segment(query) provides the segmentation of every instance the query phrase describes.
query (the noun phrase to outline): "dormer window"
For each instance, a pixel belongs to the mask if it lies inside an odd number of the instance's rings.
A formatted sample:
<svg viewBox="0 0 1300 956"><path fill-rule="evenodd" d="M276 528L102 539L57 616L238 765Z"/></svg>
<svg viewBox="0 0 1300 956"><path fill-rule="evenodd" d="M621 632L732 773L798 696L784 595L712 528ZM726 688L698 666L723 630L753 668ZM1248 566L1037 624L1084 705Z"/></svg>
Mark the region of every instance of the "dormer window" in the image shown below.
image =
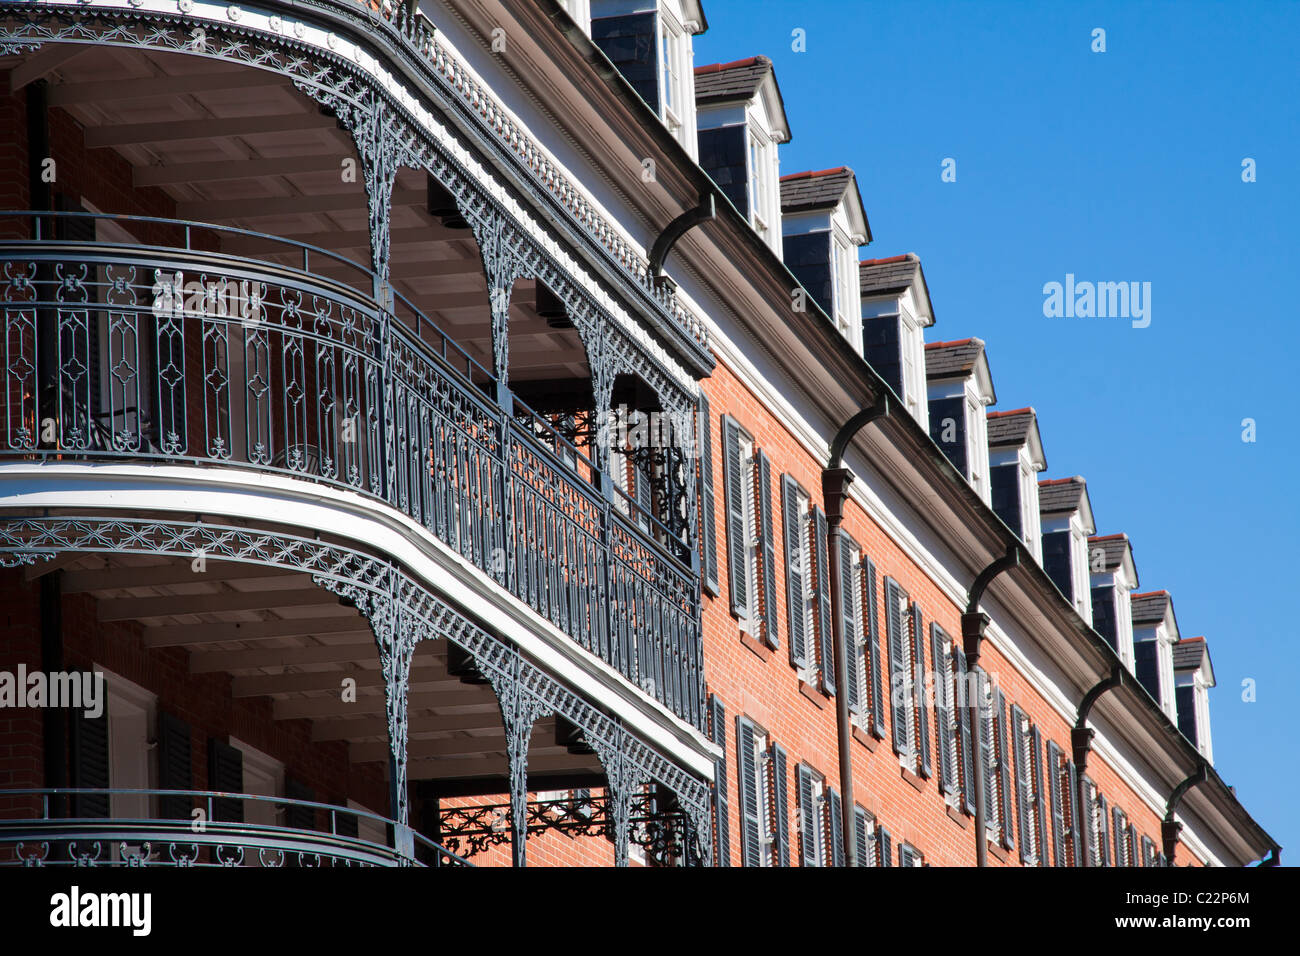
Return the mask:
<svg viewBox="0 0 1300 956"><path fill-rule="evenodd" d="M1156 591L1132 595L1130 600L1134 633L1134 672L1139 681L1156 700L1172 721L1177 719L1174 680L1174 646L1179 642L1179 634L1171 597L1167 591Z"/></svg>
<svg viewBox="0 0 1300 956"><path fill-rule="evenodd" d="M858 282L861 301L863 356L903 401L909 412L928 431L929 422L925 360L924 328L934 324L934 316L919 259L912 254L858 262Z"/></svg>
<svg viewBox="0 0 1300 956"><path fill-rule="evenodd" d="M789 141L790 135L770 58L759 56L723 64L704 65L694 70L695 102L698 119L699 163L757 232L778 255L781 251L780 208L776 187L779 165L777 144Z"/></svg>
<svg viewBox="0 0 1300 956"><path fill-rule="evenodd" d="M641 97L660 117L667 128L692 156L696 156L694 94L691 76L691 34L703 32L705 24L698 0L588 0L584 3L575 0L568 8L576 21L580 6L589 6L591 38Z"/></svg>
<svg viewBox="0 0 1300 956"><path fill-rule="evenodd" d="M995 403L996 399L982 339L973 338L955 342L933 343L925 347L930 436L943 450L953 465L988 504L991 499L985 407Z"/></svg>
<svg viewBox="0 0 1300 956"><path fill-rule="evenodd" d="M1213 762L1208 699L1208 690L1216 684L1206 641L1202 636L1178 640L1173 646L1173 662L1176 690L1177 723L1180 730L1208 761Z"/></svg>
<svg viewBox="0 0 1300 956"><path fill-rule="evenodd" d="M1139 583L1129 541L1125 534L1102 536L1088 539L1088 563L1090 575L1090 596L1093 613L1092 626L1110 644L1126 667L1133 668L1133 631L1130 596Z"/></svg>
<svg viewBox="0 0 1300 956"><path fill-rule="evenodd" d="M1076 476L1071 478L1040 481L1039 486L1039 502L1042 531L1042 566L1061 592L1086 622L1092 624L1092 609L1087 558L1087 538L1096 531L1084 478Z"/></svg>
<svg viewBox="0 0 1300 956"><path fill-rule="evenodd" d="M783 257L785 263L802 287L801 291L821 308L856 350L861 350L861 297L858 280L856 247L871 241L870 232L853 171L844 167L822 171L798 173L780 177Z"/></svg>
<svg viewBox="0 0 1300 956"><path fill-rule="evenodd" d="M1017 410L987 414L990 471L991 503L994 510L1013 532L1024 541L1036 558L1041 559L1041 531L1037 476L1046 466L1035 412L1031 407Z"/></svg>

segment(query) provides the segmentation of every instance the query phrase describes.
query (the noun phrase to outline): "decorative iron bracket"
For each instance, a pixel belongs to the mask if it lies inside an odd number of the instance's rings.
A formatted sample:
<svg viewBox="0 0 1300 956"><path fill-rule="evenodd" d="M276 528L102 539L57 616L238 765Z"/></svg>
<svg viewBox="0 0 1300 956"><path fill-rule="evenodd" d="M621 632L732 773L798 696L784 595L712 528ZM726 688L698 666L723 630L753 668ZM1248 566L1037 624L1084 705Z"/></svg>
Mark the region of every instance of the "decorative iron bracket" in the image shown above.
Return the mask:
<svg viewBox="0 0 1300 956"><path fill-rule="evenodd" d="M1166 812L1161 827L1162 847L1167 866L1173 866L1178 838L1183 826L1173 818L1180 801L1192 787L1208 780L1208 763L1201 761L1194 772L1178 784L1170 796L1166 805Z"/></svg>

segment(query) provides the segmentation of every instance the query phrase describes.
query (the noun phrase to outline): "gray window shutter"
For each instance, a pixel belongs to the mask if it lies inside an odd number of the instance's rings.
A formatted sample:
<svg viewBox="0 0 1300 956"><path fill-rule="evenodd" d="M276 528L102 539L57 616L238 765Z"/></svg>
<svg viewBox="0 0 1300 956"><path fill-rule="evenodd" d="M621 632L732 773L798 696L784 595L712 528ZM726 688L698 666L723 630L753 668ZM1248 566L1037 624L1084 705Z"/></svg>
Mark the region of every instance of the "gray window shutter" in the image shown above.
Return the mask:
<svg viewBox="0 0 1300 956"><path fill-rule="evenodd" d="M1067 817L1070 834L1073 865L1079 867L1084 866L1084 843L1086 828L1081 825L1081 810L1078 797L1078 778L1077 769L1072 760L1066 760L1066 783L1069 789L1068 797L1064 805L1067 809Z"/></svg>
<svg viewBox="0 0 1300 956"><path fill-rule="evenodd" d="M755 455L759 499L758 508L758 527L761 538L759 545L759 553L762 566L761 574L763 621L763 639L771 648L777 648L779 644L778 604L776 600L776 583L775 542L772 507L771 465L768 456L760 450Z"/></svg>
<svg viewBox="0 0 1300 956"><path fill-rule="evenodd" d="M828 788L828 800L826 804L830 818L827 832L831 833L831 860L834 867L845 867L845 853L842 811L842 803L839 793L833 788Z"/></svg>
<svg viewBox="0 0 1300 956"><path fill-rule="evenodd" d="M1012 763L1008 749L1007 718L1007 708L1004 695L1000 689L995 694L999 780L999 792L1001 800L1001 831L1002 845L1010 850L1014 843L1012 779Z"/></svg>
<svg viewBox="0 0 1300 956"><path fill-rule="evenodd" d="M243 753L227 743L211 737L208 742L208 790L236 793L243 793ZM234 799L215 799L213 803L212 820L224 822L244 822L244 802Z"/></svg>
<svg viewBox="0 0 1300 956"><path fill-rule="evenodd" d="M880 866L885 867L892 866L892 839L888 829L878 824L876 828L877 838L878 860Z"/></svg>
<svg viewBox="0 0 1300 956"><path fill-rule="evenodd" d="M812 772L807 766L800 764L797 769L801 855L801 865L807 867L818 866L818 849L816 844L818 828L815 816L819 811L815 803Z"/></svg>
<svg viewBox="0 0 1300 956"><path fill-rule="evenodd" d="M1108 806L1104 796L1098 793L1097 797L1096 818L1096 834L1099 862L1102 867L1109 867L1111 863L1107 838Z"/></svg>
<svg viewBox="0 0 1300 956"><path fill-rule="evenodd" d="M861 684L862 662L854 586L856 562L851 557L857 545L847 536L840 534L840 585L843 614L843 635L846 651L845 693L849 710L853 714L861 713Z"/></svg>
<svg viewBox="0 0 1300 956"><path fill-rule="evenodd" d="M926 684L925 643L923 619L919 603L913 602L911 607L912 645L913 650L912 667L913 690L917 717L917 743L919 751L920 776L928 778L932 775L932 768L928 713L929 708L926 696Z"/></svg>
<svg viewBox="0 0 1300 956"><path fill-rule="evenodd" d="M1047 773L1052 823L1053 865L1059 867L1068 865L1064 849L1064 820L1063 795L1061 791L1061 770L1060 765L1061 751L1054 741L1047 741Z"/></svg>
<svg viewBox="0 0 1300 956"><path fill-rule="evenodd" d="M1156 863L1154 842L1146 835L1141 836L1142 866L1146 868L1154 867Z"/></svg>
<svg viewBox="0 0 1300 956"><path fill-rule="evenodd" d="M773 818L774 832L773 836L774 856L774 865L780 867L789 867L789 840L786 753L780 745L773 744L771 749Z"/></svg>
<svg viewBox="0 0 1300 956"><path fill-rule="evenodd" d="M793 665L803 667L807 665L807 636L805 632L804 597L807 585L804 579L804 570L797 557L808 548L801 540L802 516L800 512L798 486L788 475L782 477L782 503L785 531L785 560L787 583L787 598L790 660Z"/></svg>
<svg viewBox="0 0 1300 956"><path fill-rule="evenodd" d="M761 865L761 841L762 837L759 815L759 775L755 755L755 735L753 726L745 717L737 716L736 721L737 771L741 805L742 839L742 866L755 867Z"/></svg>
<svg viewBox="0 0 1300 956"><path fill-rule="evenodd" d="M931 655L935 678L935 711L936 739L939 761L939 785L941 793L948 794L954 792L956 785L956 770L952 757L953 751L950 747L953 732L951 692L948 670L944 665L944 631L933 621L930 628L931 638Z"/></svg>
<svg viewBox="0 0 1300 956"><path fill-rule="evenodd" d="M913 848L909 845L905 843L899 845L899 863L900 867L911 868L914 864L914 853Z"/></svg>
<svg viewBox="0 0 1300 956"><path fill-rule="evenodd" d="M111 788L109 721L107 694L102 694L104 705L99 716L94 718L87 717L81 708L72 709L70 724L71 743L70 752L70 783L73 788L105 790ZM77 818L106 818L110 816L110 798L107 793L75 795L71 802L71 814Z"/></svg>
<svg viewBox="0 0 1300 956"><path fill-rule="evenodd" d="M996 836L1000 829L1000 811L1001 805L997 788L995 726L993 702L989 698L989 683L983 670L977 667L973 670L976 675L979 712L979 745L982 762L986 817L986 831Z"/></svg>
<svg viewBox="0 0 1300 956"><path fill-rule="evenodd" d="M1128 828L1125 824L1125 812L1116 806L1112 806L1109 811L1112 818L1112 833L1115 844L1115 866L1128 866Z"/></svg>
<svg viewBox="0 0 1300 956"><path fill-rule="evenodd" d="M748 577L746 571L746 528L744 496L743 464L741 456L739 423L725 414L722 419L724 458L724 480L725 486L729 589L732 614L742 619L749 616L750 601Z"/></svg>
<svg viewBox="0 0 1300 956"><path fill-rule="evenodd" d="M193 790L191 758L191 730L189 724L166 712L158 711L158 785L160 790ZM193 798L180 796L164 796L159 798L159 814L164 819L190 819L193 806Z"/></svg>
<svg viewBox="0 0 1300 956"><path fill-rule="evenodd" d="M316 812L314 808L290 804L285 807L285 825L293 829L306 830L316 829ZM292 777L285 776L285 797L290 800L316 802L316 795L313 789ZM296 861L290 858L291 865Z"/></svg>
<svg viewBox="0 0 1300 956"><path fill-rule="evenodd" d="M699 457L701 474L700 494L703 586L709 594L716 597L719 593L718 555L717 551L715 497L714 488L710 409L708 399L701 390L699 397L698 424Z"/></svg>
<svg viewBox="0 0 1300 956"><path fill-rule="evenodd" d="M1024 713L1014 704L1011 709L1011 730L1010 734L1016 784L1016 813L1017 827L1020 834L1020 849L1019 860L1026 865L1032 862L1032 835L1029 820L1031 793L1031 770L1030 763L1026 758L1026 743L1028 739L1023 730Z"/></svg>
<svg viewBox="0 0 1300 956"><path fill-rule="evenodd" d="M715 866L730 866L728 795L726 752L726 724L725 707L717 695L710 695L709 704L713 743L720 748L721 755L715 762L714 804Z"/></svg>
<svg viewBox="0 0 1300 956"><path fill-rule="evenodd" d="M886 624L890 679L888 695L891 703L892 738L893 748L896 753L905 753L908 749L907 695L903 692L907 685L906 667L906 641L899 588L892 578L886 577L885 582Z"/></svg>
<svg viewBox="0 0 1300 956"><path fill-rule="evenodd" d="M828 529L826 517L820 507L814 506L814 549L816 564L816 585L817 631L819 635L821 690L828 695L835 693L834 655L832 633L830 588L828 554Z"/></svg>
<svg viewBox="0 0 1300 956"><path fill-rule="evenodd" d="M1082 792L1078 815L1078 821L1075 828L1079 835L1079 842L1081 846L1081 852L1077 855L1089 866L1095 866L1096 850L1094 844L1093 824L1095 809L1091 779L1084 773L1079 779Z"/></svg>
<svg viewBox="0 0 1300 956"><path fill-rule="evenodd" d="M1039 728L1035 727L1030 729L1030 760L1034 765L1034 817L1039 833L1039 866L1051 866L1052 861L1048 855L1048 810L1047 791L1043 791L1043 735L1039 734Z"/></svg>
<svg viewBox="0 0 1300 956"><path fill-rule="evenodd" d="M870 693L869 703L871 732L878 738L883 738L885 732L884 697L880 647L880 633L877 598L877 575L874 563L869 559L863 559L863 570L864 606L866 618L864 635L865 647L865 663L868 674Z"/></svg>
<svg viewBox="0 0 1300 956"><path fill-rule="evenodd" d="M957 709L960 732L960 740L963 800L966 812L971 815L976 814L974 783L975 757L973 742L972 728L970 724L969 701L970 688L968 668L964 650L954 643L954 661L956 686L955 705Z"/></svg>
<svg viewBox="0 0 1300 956"><path fill-rule="evenodd" d="M1127 834L1131 863L1130 865L1136 867L1144 865L1140 855L1141 846L1139 842L1139 836L1134 823L1130 822L1128 824Z"/></svg>
<svg viewBox="0 0 1300 956"><path fill-rule="evenodd" d="M867 814L864 808L855 804L854 809L854 838L857 862L858 867L866 867L871 865L871 850L868 829L868 821Z"/></svg>

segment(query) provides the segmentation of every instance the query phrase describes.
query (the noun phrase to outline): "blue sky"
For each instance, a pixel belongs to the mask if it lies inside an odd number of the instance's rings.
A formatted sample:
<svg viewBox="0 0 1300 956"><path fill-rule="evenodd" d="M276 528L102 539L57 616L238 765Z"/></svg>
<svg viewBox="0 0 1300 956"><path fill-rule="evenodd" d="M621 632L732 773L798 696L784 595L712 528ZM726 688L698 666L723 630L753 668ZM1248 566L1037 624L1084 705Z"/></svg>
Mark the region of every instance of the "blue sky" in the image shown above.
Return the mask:
<svg viewBox="0 0 1300 956"><path fill-rule="evenodd" d="M855 169L875 238L863 259L914 251L922 258L938 321L927 340L985 339L1001 410L1033 405L1039 413L1050 477L1086 476L1100 535L1124 531L1132 538L1142 590L1169 589L1183 636L1207 635L1219 686L1210 696L1216 768L1294 863L1300 848L1293 793L1300 780L1294 719L1300 656L1293 634L1300 509L1292 489L1297 461L1296 358L1300 353L1293 285L1300 214L1300 81L1292 47L1300 31L1300 5L1288 3L1073 4L703 0L711 29L695 41L696 66L764 53L774 61L794 137L781 152L782 173L846 165ZM1068 273L1080 280L1151 282L1151 325L1141 330L1118 318L1044 318L1043 285ZM956 159L957 182L941 182L943 159ZM1091 52L1093 29L1106 30L1106 53ZM1256 161L1257 182L1242 183L1242 160ZM806 53L791 50L795 28L806 30ZM1256 420L1256 442L1241 440L1246 417ZM1246 679L1255 680L1256 701L1242 701Z"/></svg>

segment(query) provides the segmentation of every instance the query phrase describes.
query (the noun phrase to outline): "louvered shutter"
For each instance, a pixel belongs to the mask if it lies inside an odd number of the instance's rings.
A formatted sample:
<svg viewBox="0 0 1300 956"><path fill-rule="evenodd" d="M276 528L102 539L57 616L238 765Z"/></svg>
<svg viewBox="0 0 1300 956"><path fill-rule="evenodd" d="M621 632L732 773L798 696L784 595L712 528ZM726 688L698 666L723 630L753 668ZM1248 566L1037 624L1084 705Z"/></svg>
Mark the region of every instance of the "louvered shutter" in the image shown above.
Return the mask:
<svg viewBox="0 0 1300 956"><path fill-rule="evenodd" d="M1029 821L1031 780L1025 745L1027 739L1022 726L1024 715L1018 706L1013 705L1011 709L1011 730L1010 734L1016 784L1016 814L1017 826L1020 836L1020 862L1027 864L1032 863L1032 832Z"/></svg>
<svg viewBox="0 0 1300 956"><path fill-rule="evenodd" d="M1111 836L1114 846L1114 862L1116 867L1124 867L1128 865L1127 856L1124 850L1125 835L1124 830L1124 815L1119 806L1111 807Z"/></svg>
<svg viewBox="0 0 1300 956"><path fill-rule="evenodd" d="M651 520L654 515L651 451L648 447L644 448L638 447L632 451L634 490L638 513L637 520L643 530L649 531L651 527ZM648 413L637 412L641 422Z"/></svg>
<svg viewBox="0 0 1300 956"><path fill-rule="evenodd" d="M877 575L874 563L869 559L864 559L863 566L864 609L867 620L864 638L866 650L864 659L868 675L870 691L870 721L872 733L878 738L883 738L885 731L885 711L880 645L880 633L877 598Z"/></svg>
<svg viewBox="0 0 1300 956"><path fill-rule="evenodd" d="M724 459L724 480L725 484L729 590L732 614L743 620L750 616L749 580L747 572L746 509L744 499L743 461L741 455L741 435L739 425L730 416L724 415L722 419Z"/></svg>
<svg viewBox="0 0 1300 956"><path fill-rule="evenodd" d="M864 808L855 804L854 811L854 838L857 863L858 867L866 867L871 865L870 855L871 851L868 829L868 818Z"/></svg>
<svg viewBox="0 0 1300 956"><path fill-rule="evenodd" d="M1107 867L1111 866L1107 836L1108 806L1105 797L1099 793L1097 797L1096 818L1097 822L1095 828L1099 862L1102 867Z"/></svg>
<svg viewBox="0 0 1300 956"><path fill-rule="evenodd" d="M1084 865L1084 842L1086 835L1080 831L1086 829L1081 826L1081 810L1078 797L1079 792L1077 768L1072 760L1066 760L1066 783L1069 788L1069 795L1066 804L1068 808L1068 824L1070 829L1073 866L1080 867Z"/></svg>
<svg viewBox="0 0 1300 956"><path fill-rule="evenodd" d="M845 867L845 851L842 812L843 808L839 793L833 788L828 788L828 799L827 804L829 816L829 827L828 831L831 835L831 857L833 867Z"/></svg>
<svg viewBox="0 0 1300 956"><path fill-rule="evenodd" d="M885 577L886 626L890 676L889 695L891 706L892 738L894 752L902 754L909 750L907 708L909 704L905 691L907 687L906 668L906 647L899 589L893 578Z"/></svg>
<svg viewBox="0 0 1300 956"><path fill-rule="evenodd" d="M759 552L762 564L761 584L762 588L763 640L772 648L778 648L779 642L778 605L776 599L776 583L775 542L772 507L771 466L767 455L760 450L755 455L759 499L758 508L760 543Z"/></svg>
<svg viewBox="0 0 1300 956"><path fill-rule="evenodd" d="M1051 866L1048 849L1049 838L1046 796L1044 789L1042 760L1043 756L1041 734L1036 726L1030 731L1029 740L1033 770L1034 815L1037 832L1037 849L1038 865L1044 867Z"/></svg>
<svg viewBox="0 0 1300 956"><path fill-rule="evenodd" d="M1062 802L1060 761L1061 751L1054 741L1047 741L1047 774L1052 822L1053 866L1060 867L1068 865L1064 850L1064 811Z"/></svg>
<svg viewBox="0 0 1300 956"><path fill-rule="evenodd" d="M854 542L843 534L840 539L840 587L843 612L843 639L846 650L845 694L850 712L858 715L861 711L861 669L862 657L859 641L859 624L858 620L855 581L860 575L855 574L856 563L853 559L853 554L856 549Z"/></svg>
<svg viewBox="0 0 1300 956"><path fill-rule="evenodd" d="M1148 837L1144 835L1141 837L1142 865L1146 869L1154 866L1155 862L1155 850L1153 841Z"/></svg>
<svg viewBox="0 0 1300 956"><path fill-rule="evenodd" d="M208 742L208 789L222 792L243 793L243 753L226 743L211 737ZM212 822L244 822L244 808L242 800L228 798L219 798L213 800Z"/></svg>
<svg viewBox="0 0 1300 956"><path fill-rule="evenodd" d="M719 593L718 557L717 551L715 497L714 488L710 409L707 397L701 390L699 397L698 414L700 477L700 495L703 587L710 594L716 597Z"/></svg>
<svg viewBox="0 0 1300 956"><path fill-rule="evenodd" d="M192 790L191 731L189 724L168 713L160 711L158 715L158 785L160 790ZM162 819L190 819L193 806L193 798L174 795L159 797L159 814Z"/></svg>
<svg viewBox="0 0 1300 956"><path fill-rule="evenodd" d="M997 724L997 736L999 783L999 793L1001 801L1001 831L1002 845L1010 850L1014 843L1012 778L1012 763L1008 749L1007 716L1007 708L1004 695L1000 689L995 694L995 717Z"/></svg>
<svg viewBox="0 0 1300 956"><path fill-rule="evenodd" d="M782 476L782 503L785 531L785 560L787 583L787 599L790 660L793 665L804 668L807 664L807 639L804 614L806 583L802 556L807 550L801 535L802 519L798 486L789 476Z"/></svg>
<svg viewBox="0 0 1300 956"><path fill-rule="evenodd" d="M106 790L111 787L108 694L102 692L103 702L100 716L93 718L87 717L81 708L72 709L70 725L71 737L70 759L71 767L70 783L73 788ZM110 798L107 793L77 795L72 799L71 814L78 818L106 818L110 816ZM76 677L79 681L83 675L77 673Z"/></svg>
<svg viewBox="0 0 1300 956"><path fill-rule="evenodd" d="M801 865L807 867L818 866L818 849L816 844L818 829L816 818L817 809L815 802L812 772L807 766L800 764L797 769L801 855Z"/></svg>
<svg viewBox="0 0 1300 956"><path fill-rule="evenodd" d="M892 866L892 839L888 829L878 824L876 828L877 839L878 861L880 866L885 867Z"/></svg>
<svg viewBox="0 0 1300 956"><path fill-rule="evenodd" d="M934 672L936 737L939 762L939 786L942 793L948 794L956 790L956 772L951 745L953 739L951 689L948 668L945 664L944 635L938 624L931 623L931 653Z"/></svg>
<svg viewBox="0 0 1300 956"><path fill-rule="evenodd" d="M997 788L994 712L992 702L989 698L990 690L987 678L983 670L977 667L975 671L977 684L977 698L979 706L980 740L979 746L982 757L982 768L984 787L986 819L986 831L996 835L1001 828L1000 813L1001 805Z"/></svg>
<svg viewBox="0 0 1300 956"><path fill-rule="evenodd" d="M737 716L736 721L737 771L741 805L742 839L742 866L755 867L761 865L761 832L759 814L759 777L755 754L755 734L753 726L746 718Z"/></svg>
<svg viewBox="0 0 1300 956"><path fill-rule="evenodd" d="M1136 867L1143 865L1140 855L1140 847L1138 835L1135 824L1128 822L1127 828L1126 838L1128 842L1128 847L1131 866Z"/></svg>
<svg viewBox="0 0 1300 956"><path fill-rule="evenodd" d="M816 584L817 630L819 639L821 688L825 694L835 694L834 653L831 616L831 603L828 554L828 529L826 517L820 507L814 506L814 549L816 564Z"/></svg>
<svg viewBox="0 0 1300 956"><path fill-rule="evenodd" d="M730 865L728 795L726 754L726 726L725 707L717 695L711 695L709 699L713 743L718 746L721 755L715 762L714 804L715 866L725 867Z"/></svg>
<svg viewBox="0 0 1300 956"><path fill-rule="evenodd" d="M1081 849L1078 855L1089 866L1095 866L1096 854L1093 825L1095 806L1091 780L1085 773L1080 779L1080 787L1082 796L1079 802L1078 816L1079 821L1075 827L1078 832Z"/></svg>
<svg viewBox="0 0 1300 956"><path fill-rule="evenodd" d="M926 691L925 639L922 614L919 603L914 602L911 607L912 641L913 656L912 665L913 693L916 707L917 721L916 731L920 762L920 775L929 779L932 773L931 750L929 732L928 705Z"/></svg>
<svg viewBox="0 0 1300 956"><path fill-rule="evenodd" d="M773 841L775 858L774 865L780 867L789 867L789 840L786 753L779 745L773 744L771 750L772 779L773 823L774 828Z"/></svg>
<svg viewBox="0 0 1300 956"><path fill-rule="evenodd" d="M957 709L960 732L963 800L966 812L971 815L976 814L974 783L975 762L974 739L970 722L969 697L972 692L966 658L962 648L954 643L955 682L956 693L954 702Z"/></svg>

